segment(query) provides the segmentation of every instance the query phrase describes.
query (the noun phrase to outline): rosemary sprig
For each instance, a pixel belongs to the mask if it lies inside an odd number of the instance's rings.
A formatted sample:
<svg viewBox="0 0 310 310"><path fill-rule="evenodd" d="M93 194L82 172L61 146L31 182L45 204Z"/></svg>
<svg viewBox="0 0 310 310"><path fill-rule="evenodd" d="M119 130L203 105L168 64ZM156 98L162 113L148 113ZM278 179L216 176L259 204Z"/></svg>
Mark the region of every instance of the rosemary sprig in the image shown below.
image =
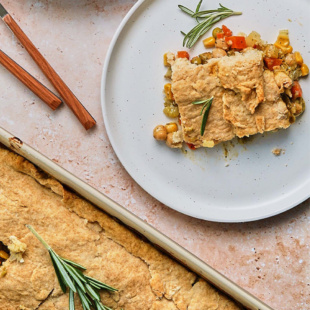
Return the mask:
<svg viewBox="0 0 310 310"><path fill-rule="evenodd" d="M89 310L93 309L98 310L112 310L112 309L102 304L100 299L99 290L103 289L115 292L118 290L100 281L85 275L81 272L87 270L83 266L64 258L60 257L43 239L35 230L31 225L25 225L30 230L49 252L55 271L57 277L61 288L65 294L69 287L69 310L75 310L74 299L74 293L77 293L80 299L83 309L84 310Z"/></svg>
<svg viewBox="0 0 310 310"><path fill-rule="evenodd" d="M203 136L205 129L209 113L213 100L214 97L212 97L210 98L205 100L201 100L193 102L191 103L195 105L203 104L200 115L204 114L203 115L201 127L201 136Z"/></svg>
<svg viewBox="0 0 310 310"><path fill-rule="evenodd" d="M203 0L200 0L196 8L195 12L182 5L177 6L184 12L189 15L193 18L195 18L198 24L194 27L187 33L181 32L184 36L183 42L183 46L190 48L197 42L200 37L204 35L207 31L211 29L213 25L222 20L230 16L235 15L241 15L243 12L235 12L232 10L223 6L223 5L219 4L220 8L213 10L205 10L199 11Z"/></svg>

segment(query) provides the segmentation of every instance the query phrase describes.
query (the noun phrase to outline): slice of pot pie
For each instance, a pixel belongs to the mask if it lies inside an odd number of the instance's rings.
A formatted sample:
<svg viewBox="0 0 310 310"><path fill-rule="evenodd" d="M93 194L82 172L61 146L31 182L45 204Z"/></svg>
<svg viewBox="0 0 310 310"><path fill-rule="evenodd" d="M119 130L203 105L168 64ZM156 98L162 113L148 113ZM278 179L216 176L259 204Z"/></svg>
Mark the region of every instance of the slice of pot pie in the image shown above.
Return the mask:
<svg viewBox="0 0 310 310"><path fill-rule="evenodd" d="M299 77L308 75L309 71L299 52L292 53L287 31L281 31L276 44L265 44L257 33L252 33L247 37L236 36L226 38L222 32L220 43L214 38L215 48L212 52L204 53L190 59L188 52L179 52L175 55L169 52L164 55L164 63L168 68L165 78L170 78L172 82L165 85L165 106L164 113L169 117L178 117L178 122L156 126L153 132L154 139L164 140L169 147L176 148L181 148L184 142L191 148L210 147L237 137L241 138L267 131L274 131L288 128L305 109L305 103L302 97L302 91L298 81ZM239 42L240 47L234 46L235 42Z"/></svg>
<svg viewBox="0 0 310 310"><path fill-rule="evenodd" d="M197 147L202 146L207 146L208 143L215 144L219 142L230 140L235 136L232 125L224 119L223 110L223 97L225 90L220 81L217 75L218 59L212 59L207 64L198 66L190 63L186 58L179 58L172 64L172 91L179 110L184 141ZM206 126L203 136L201 134L201 126L202 118L200 105L196 105L191 103L204 98L210 98L213 97L213 101Z"/></svg>
<svg viewBox="0 0 310 310"><path fill-rule="evenodd" d="M0 147L0 252L6 253L0 261L0 310L7 310L63 310L68 309L68 294L64 294L59 286L51 260L47 251L24 225L31 224L50 246L61 256L82 265L88 269L83 273L117 288L117 292L100 291L101 299L105 305L114 310L199 310L206 309L233 310L244 309L219 291L147 242L113 218L62 186L59 182L40 170L18 155ZM19 251L23 259L12 260L3 247L11 244L10 236L15 236L21 246L15 247L13 252ZM76 298L76 310L83 310L79 300Z"/></svg>

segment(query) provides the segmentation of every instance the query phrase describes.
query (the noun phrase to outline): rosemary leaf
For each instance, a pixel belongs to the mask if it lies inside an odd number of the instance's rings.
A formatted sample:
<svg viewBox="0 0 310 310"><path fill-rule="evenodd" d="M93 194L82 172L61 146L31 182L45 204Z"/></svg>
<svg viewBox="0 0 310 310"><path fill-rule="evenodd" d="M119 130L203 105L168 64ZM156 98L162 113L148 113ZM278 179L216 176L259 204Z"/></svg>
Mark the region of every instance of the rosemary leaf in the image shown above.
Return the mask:
<svg viewBox="0 0 310 310"><path fill-rule="evenodd" d="M192 102L192 104L197 105L201 104L205 104L212 100L213 100L214 97L210 97L212 98L199 100Z"/></svg>
<svg viewBox="0 0 310 310"><path fill-rule="evenodd" d="M66 293L67 287L67 286L57 266L55 262L54 263L53 255L52 257L50 250L49 252L53 266L58 280L60 286L63 292Z"/></svg>
<svg viewBox="0 0 310 310"><path fill-rule="evenodd" d="M211 29L212 25L212 24L208 23L210 22L203 24L198 24L200 25L199 30L190 37L189 38L186 43L189 48L193 46L198 40L201 36L205 34L207 31Z"/></svg>
<svg viewBox="0 0 310 310"><path fill-rule="evenodd" d="M99 308L100 306L99 310L106 310L111 309L105 306L100 303L99 304Z"/></svg>
<svg viewBox="0 0 310 310"><path fill-rule="evenodd" d="M205 100L204 98L204 100L200 100L192 102L192 104L196 105L205 104L207 100L208 101L210 99Z"/></svg>
<svg viewBox="0 0 310 310"><path fill-rule="evenodd" d="M100 296L98 292L93 289L90 285L86 283L85 286L86 289L88 294L92 297L93 300L97 300L100 301Z"/></svg>
<svg viewBox="0 0 310 310"><path fill-rule="evenodd" d="M80 269L85 270L87 269L83 266L74 262L69 260L62 257L61 258L62 260L74 267L80 268Z"/></svg>
<svg viewBox="0 0 310 310"><path fill-rule="evenodd" d="M203 104L203 106L201 110L200 115L204 114L203 115L201 127L201 136L203 136L205 129L209 113L213 100L214 97L211 97L211 98L204 100L200 100L192 102L192 104L197 105L199 104Z"/></svg>
<svg viewBox="0 0 310 310"><path fill-rule="evenodd" d="M64 281L69 288L75 292L76 292L76 289L72 281L68 275L60 259L56 253L52 250L50 250L50 254L63 278Z"/></svg>
<svg viewBox="0 0 310 310"><path fill-rule="evenodd" d="M79 278L79 280L85 283L87 283L87 281L84 275L80 270L76 269L73 267L67 264L66 266L67 268L65 269L69 268L75 275L75 276Z"/></svg>
<svg viewBox="0 0 310 310"><path fill-rule="evenodd" d="M103 305L100 303L99 304L99 308L100 306L99 310L112 310L112 309L108 307Z"/></svg>
<svg viewBox="0 0 310 310"><path fill-rule="evenodd" d="M192 15L192 17L206 18L207 17L211 16L211 14L215 15L212 17L215 17L223 15L222 11L223 12L225 12L225 14L229 14L228 15L234 11L228 9L227 11L219 9L215 10L206 10L197 12ZM214 13L219 13L217 14L212 14Z"/></svg>
<svg viewBox="0 0 310 310"><path fill-rule="evenodd" d="M89 276L85 276L85 278L91 282L93 282L97 285L101 287L103 287L109 290L113 291L117 291L118 290L100 281Z"/></svg>
<svg viewBox="0 0 310 310"><path fill-rule="evenodd" d="M195 14L196 13L200 12L199 11L203 0L200 0L196 8ZM196 19L197 23L199 23L199 19L197 17Z"/></svg>
<svg viewBox="0 0 310 310"><path fill-rule="evenodd" d="M90 310L91 301L90 303L90 301L84 293L78 288L77 287L77 292L81 301L81 302L83 309L84 310Z"/></svg>
<svg viewBox="0 0 310 310"><path fill-rule="evenodd" d="M100 302L96 301L95 300L95 304L96 310L102 310L102 306L101 308Z"/></svg>
<svg viewBox="0 0 310 310"><path fill-rule="evenodd" d="M196 8L196 12L195 10L196 13L199 12L201 5L203 1L204 0L200 0Z"/></svg>
<svg viewBox="0 0 310 310"><path fill-rule="evenodd" d="M202 121L201 128L201 136L203 136L205 129L209 113L213 100L213 98L207 103L206 103L204 107L203 106L203 110L205 107L205 110Z"/></svg>
<svg viewBox="0 0 310 310"><path fill-rule="evenodd" d="M99 290L103 288L101 287L95 283L91 281L88 282L89 284L90 285L94 288Z"/></svg>
<svg viewBox="0 0 310 310"><path fill-rule="evenodd" d="M99 284L95 282L89 281L89 284L92 286L97 289L99 287L101 289L105 289L113 292L118 291L112 287L109 286L104 284Z"/></svg>
<svg viewBox="0 0 310 310"><path fill-rule="evenodd" d="M84 297L90 306L94 305L93 304L91 300L89 298L90 296L86 294L85 294L81 291L82 294L84 294Z"/></svg>
<svg viewBox="0 0 310 310"><path fill-rule="evenodd" d="M66 270L73 279L75 282L80 288L85 294L86 292L86 290L83 284L79 278L70 267L72 268L71 266L64 264L64 266Z"/></svg>
<svg viewBox="0 0 310 310"><path fill-rule="evenodd" d="M69 295L69 310L75 310L74 297L74 293L70 288Z"/></svg>
<svg viewBox="0 0 310 310"><path fill-rule="evenodd" d="M205 105L204 103L203 107L201 111L201 114L199 115L202 115L204 110L206 109L204 108L206 108L212 103L213 97L210 99L206 100Z"/></svg>
<svg viewBox="0 0 310 310"><path fill-rule="evenodd" d="M196 12L194 12L191 10L187 8L182 5L177 6L184 12L189 15L191 16Z"/></svg>
<svg viewBox="0 0 310 310"><path fill-rule="evenodd" d="M219 10L230 10L226 7L225 7L220 3L219 2L220 8Z"/></svg>

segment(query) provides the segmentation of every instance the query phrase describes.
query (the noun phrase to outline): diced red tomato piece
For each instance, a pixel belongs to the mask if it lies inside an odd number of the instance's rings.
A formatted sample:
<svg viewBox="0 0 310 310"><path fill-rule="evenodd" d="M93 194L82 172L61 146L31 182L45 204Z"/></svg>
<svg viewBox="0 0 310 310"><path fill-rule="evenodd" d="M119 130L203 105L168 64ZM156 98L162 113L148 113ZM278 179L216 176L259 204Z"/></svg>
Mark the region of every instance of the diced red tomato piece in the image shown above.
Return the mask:
<svg viewBox="0 0 310 310"><path fill-rule="evenodd" d="M245 38L244 36L232 36L228 37L225 37L225 40L227 44L231 46L231 48L239 49L243 49L247 47L246 43Z"/></svg>
<svg viewBox="0 0 310 310"><path fill-rule="evenodd" d="M177 54L177 58L185 58L189 59L190 57L188 52L186 51L178 51Z"/></svg>
<svg viewBox="0 0 310 310"><path fill-rule="evenodd" d="M295 81L294 80L293 85L291 89L292 94L292 98L294 99L302 97L302 90L300 85L299 82Z"/></svg>
<svg viewBox="0 0 310 310"><path fill-rule="evenodd" d="M275 66L280 66L282 63L282 59L267 57L265 57L264 60L264 62L266 66L269 70L273 71Z"/></svg>
<svg viewBox="0 0 310 310"><path fill-rule="evenodd" d="M225 37L223 36L225 36L223 32L219 32L221 33L217 33L216 35L218 39L221 39Z"/></svg>
<svg viewBox="0 0 310 310"><path fill-rule="evenodd" d="M186 143L188 147L192 150L196 150L196 148L193 144L187 143Z"/></svg>
<svg viewBox="0 0 310 310"><path fill-rule="evenodd" d="M229 28L224 25L222 25L222 29L225 37L226 36L228 37L232 36L232 32Z"/></svg>

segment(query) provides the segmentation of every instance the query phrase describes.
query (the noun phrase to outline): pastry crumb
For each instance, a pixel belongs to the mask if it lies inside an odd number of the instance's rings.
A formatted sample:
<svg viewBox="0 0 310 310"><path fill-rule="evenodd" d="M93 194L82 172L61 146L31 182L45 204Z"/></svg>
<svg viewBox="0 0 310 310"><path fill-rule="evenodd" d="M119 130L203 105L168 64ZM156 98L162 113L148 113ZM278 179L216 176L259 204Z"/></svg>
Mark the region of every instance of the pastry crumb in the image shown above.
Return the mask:
<svg viewBox="0 0 310 310"><path fill-rule="evenodd" d="M276 156L280 156L283 152L284 151L280 148L274 148L272 151L272 153Z"/></svg>
<svg viewBox="0 0 310 310"><path fill-rule="evenodd" d="M23 257L22 256L26 250L27 249L27 245L24 243L18 240L17 237L13 236L12 236L9 237L10 243L8 246L9 251L10 250L11 257L10 255L10 261L18 261L19 263L23 263L24 261Z"/></svg>

